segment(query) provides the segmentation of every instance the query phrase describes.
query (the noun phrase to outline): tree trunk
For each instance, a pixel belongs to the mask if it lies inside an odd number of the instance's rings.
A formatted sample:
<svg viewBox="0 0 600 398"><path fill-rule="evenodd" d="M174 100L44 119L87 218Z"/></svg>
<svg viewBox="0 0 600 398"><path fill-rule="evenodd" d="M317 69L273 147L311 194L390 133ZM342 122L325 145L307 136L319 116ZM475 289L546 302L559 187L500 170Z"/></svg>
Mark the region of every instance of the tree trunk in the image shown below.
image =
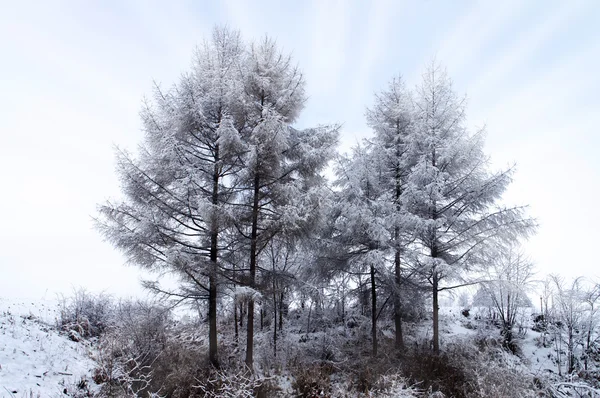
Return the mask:
<svg viewBox="0 0 600 398"><path fill-rule="evenodd" d="M258 254L257 250L258 230L259 197L260 191L260 177L257 171L255 172L254 181L254 187L252 214L251 241L250 254L250 276L249 283L250 287L255 288L257 259ZM247 367L251 370L253 369L253 352L254 330L254 298L250 297L248 304L247 340L246 357L245 362Z"/></svg>
<svg viewBox="0 0 600 398"><path fill-rule="evenodd" d="M312 299L309 306L309 310L307 324L307 333L306 331L307 337L310 332L311 315L313 302L312 303Z"/></svg>
<svg viewBox="0 0 600 398"><path fill-rule="evenodd" d="M592 325L590 320L590 326L588 327L586 341L585 349L584 362L584 370L587 371L588 369L588 357L590 353L591 336L592 332ZM591 311L593 314L593 305Z"/></svg>
<svg viewBox="0 0 600 398"><path fill-rule="evenodd" d="M341 301L342 311L341 318L343 327L344 325L344 331L346 327L346 317L345 306L346 302L345 279L342 279L342 286Z"/></svg>
<svg viewBox="0 0 600 398"><path fill-rule="evenodd" d="M398 249L395 254L395 280L394 303L394 311L395 333L395 347L397 350L401 350L404 348L402 328L402 315L400 295L401 281L400 255L400 251Z"/></svg>
<svg viewBox="0 0 600 398"><path fill-rule="evenodd" d="M219 367L218 358L217 323L217 282L216 278L217 270L218 248L218 225L215 217L212 221L211 226L211 239L210 256L211 266L209 278L209 360L214 367ZM216 206L219 200L219 168L218 164L219 156L219 147L217 144L215 151L215 158L217 162L214 167L213 178L212 204Z"/></svg>
<svg viewBox="0 0 600 398"><path fill-rule="evenodd" d="M260 328L261 332L263 331L264 327L264 309L261 303L260 314Z"/></svg>
<svg viewBox="0 0 600 398"><path fill-rule="evenodd" d="M394 302L395 343L395 348L401 351L404 347L402 329L402 314L400 294L401 284L401 268L400 235L400 229L397 224L394 229L394 242L396 246L395 257L395 279ZM401 210L400 199L402 192L402 170L398 163L395 168L395 196L396 212L400 213ZM396 118L396 133L397 137L396 144L396 162L401 158L401 149L399 144L402 131L400 127L400 120Z"/></svg>
<svg viewBox="0 0 600 398"><path fill-rule="evenodd" d="M377 309L375 277L375 269L373 265L370 266L371 286L371 292L372 310L371 308L372 316L372 353L373 357L377 357L377 329L376 325L377 319Z"/></svg>
<svg viewBox="0 0 600 398"><path fill-rule="evenodd" d="M283 306L284 294L283 290L280 294L279 303L279 331L281 332L283 328Z"/></svg>
<svg viewBox="0 0 600 398"><path fill-rule="evenodd" d="M439 354L439 311L438 296L439 290L438 286L439 282L439 275L437 271L437 267L436 260L439 255L437 251L438 247L437 243L438 243L436 231L435 229L431 238L432 244L430 254L433 263L432 276L432 294L433 316L433 350L435 354ZM431 214L431 220L437 220L438 216L437 207L437 202L434 198L432 205ZM432 166L436 168L436 150L433 146L432 153ZM431 101L435 104L435 98Z"/></svg>
<svg viewBox="0 0 600 398"><path fill-rule="evenodd" d="M239 344L239 339L238 320L238 308L237 303L235 297L234 300L233 306L234 312L234 338L236 346Z"/></svg>
<svg viewBox="0 0 600 398"><path fill-rule="evenodd" d="M219 367L218 356L217 329L217 290L215 278L214 273L211 273L209 280L209 359L212 365L218 368Z"/></svg>
<svg viewBox="0 0 600 398"><path fill-rule="evenodd" d="M573 331L572 327L569 327L568 334L569 332L568 341L568 374L572 374L574 372L575 368L574 344L574 338Z"/></svg>
<svg viewBox="0 0 600 398"><path fill-rule="evenodd" d="M249 370L253 371L253 348L254 326L254 300L255 299L251 298L248 303L248 309L247 332L247 339L246 356L245 363Z"/></svg>
<svg viewBox="0 0 600 398"><path fill-rule="evenodd" d="M439 348L439 316L438 293L438 277L437 272L433 272L433 286L432 290L433 300L433 350L435 354L439 354L440 349Z"/></svg>
<svg viewBox="0 0 600 398"><path fill-rule="evenodd" d="M365 298L365 293L364 295L365 290L361 275L359 273L358 278L358 285L359 297L361 312L361 316L365 316L365 308L367 305Z"/></svg>
<svg viewBox="0 0 600 398"><path fill-rule="evenodd" d="M277 314L278 316L277 309L277 295L275 289L275 282L273 282L273 306L274 310L273 327L273 352L275 359L277 355Z"/></svg>

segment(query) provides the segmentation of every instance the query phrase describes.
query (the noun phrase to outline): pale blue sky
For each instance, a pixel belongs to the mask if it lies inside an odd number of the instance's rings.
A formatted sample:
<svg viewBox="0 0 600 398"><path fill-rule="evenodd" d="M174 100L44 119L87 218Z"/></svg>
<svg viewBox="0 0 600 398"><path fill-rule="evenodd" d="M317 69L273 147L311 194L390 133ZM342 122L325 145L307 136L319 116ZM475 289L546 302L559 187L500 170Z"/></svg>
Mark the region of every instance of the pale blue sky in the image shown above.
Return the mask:
<svg viewBox="0 0 600 398"><path fill-rule="evenodd" d="M182 1L0 1L0 265L0 295L41 297L79 285L120 295L140 292L137 269L123 266L124 259L92 229L91 219L97 203L120 194L114 170L113 143L133 150L142 137L138 113L143 95L150 93L153 79L168 87L189 67L194 46L208 36L215 23L240 29L247 41L269 33L286 50L291 52L306 76L309 100L297 125L301 127L330 122L343 122L342 148L346 149L370 134L364 122L364 109L395 74L402 74L411 86L417 84L421 70L434 56L446 66L458 92L469 96L468 123L474 128L487 124L487 151L496 167L516 162L519 170L506 197L508 202L528 204L541 226L538 234L526 246L540 271L592 276L600 275L595 248L598 244L600 220L596 204L600 194L600 136L597 131L600 124L600 3L596 1L354 1L226 1L222 2Z"/></svg>

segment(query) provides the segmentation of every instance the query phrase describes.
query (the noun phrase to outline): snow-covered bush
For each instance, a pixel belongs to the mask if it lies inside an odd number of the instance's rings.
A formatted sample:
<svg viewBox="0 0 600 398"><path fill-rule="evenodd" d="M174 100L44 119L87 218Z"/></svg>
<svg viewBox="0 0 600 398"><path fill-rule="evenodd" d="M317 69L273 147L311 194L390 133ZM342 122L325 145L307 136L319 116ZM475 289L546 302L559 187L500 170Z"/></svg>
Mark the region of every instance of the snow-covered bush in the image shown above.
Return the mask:
<svg viewBox="0 0 600 398"><path fill-rule="evenodd" d="M242 369L225 371L227 370L221 370L211 369L209 374L203 380L197 379L197 383L194 387L201 392L203 397L210 398L253 398L265 382L265 380L252 374L246 370Z"/></svg>
<svg viewBox="0 0 600 398"><path fill-rule="evenodd" d="M429 347L429 344L423 343L415 347L412 351L407 354L403 363L403 371L411 383L419 383L419 387L433 392L438 391L442 392L446 396L464 397L466 392L467 376L465 370L456 362L451 353L445 351L439 354L435 354Z"/></svg>
<svg viewBox="0 0 600 398"><path fill-rule="evenodd" d="M327 364L319 364L321 365L306 366L302 366L292 370L292 374L294 378L292 385L298 397L307 398L321 396L329 396L331 389L330 377L333 370L332 366Z"/></svg>
<svg viewBox="0 0 600 398"><path fill-rule="evenodd" d="M445 396L482 398L527 397L540 396L539 384L536 388L533 376L520 363L520 359L503 350L501 339L473 339L457 340L446 345L439 355L434 354L428 347L418 348L409 353L403 363L406 376L414 383L418 383L419 387L432 392L439 391Z"/></svg>
<svg viewBox="0 0 600 398"><path fill-rule="evenodd" d="M217 371L209 362L207 344L207 326L189 318L178 322L173 321L170 311L164 307L141 302L121 302L115 308L114 323L100 339L98 365L93 379L102 385L102 396L146 396L154 394L176 398L201 397L253 396L259 388L267 389L269 385L264 378L247 376L239 367L225 365ZM225 357L229 351L222 344L221 351ZM233 364L240 365L234 359ZM236 390L239 395L232 395Z"/></svg>
<svg viewBox="0 0 600 398"><path fill-rule="evenodd" d="M99 338L98 355L98 367L95 371L94 380L98 383L105 384L103 390L109 397L118 392L126 395L157 392L156 385L161 383L154 380L155 373L161 363L159 359L163 354L166 347L170 313L166 308L142 302L121 301L115 306L111 324Z"/></svg>
<svg viewBox="0 0 600 398"><path fill-rule="evenodd" d="M95 294L88 292L85 289L81 288L74 291L73 295L69 297L61 297L59 301L59 318L57 321L59 328L67 332L72 340L78 341L83 338L96 337L100 336L110 324L112 318L114 306L113 300L110 296L103 293Z"/></svg>
<svg viewBox="0 0 600 398"><path fill-rule="evenodd" d="M479 355L475 361L464 364L466 368L469 377L467 397L495 398L514 397L535 397L540 396L540 392L535 388L533 377L525 373L525 371L515 364L505 363L487 360L485 355Z"/></svg>

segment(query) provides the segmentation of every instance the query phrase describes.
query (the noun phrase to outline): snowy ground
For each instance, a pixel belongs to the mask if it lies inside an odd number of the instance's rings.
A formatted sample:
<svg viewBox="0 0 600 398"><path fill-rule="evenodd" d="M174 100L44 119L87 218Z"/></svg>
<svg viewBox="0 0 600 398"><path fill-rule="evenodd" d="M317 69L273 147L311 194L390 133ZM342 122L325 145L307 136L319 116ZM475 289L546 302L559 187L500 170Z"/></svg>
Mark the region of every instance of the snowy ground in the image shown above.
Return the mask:
<svg viewBox="0 0 600 398"><path fill-rule="evenodd" d="M27 397L64 397L65 388L68 393L83 379L88 379L95 365L91 357L92 351L88 344L71 342L67 337L58 333L54 327L58 313L56 301L44 300L8 300L0 297L0 398Z"/></svg>
<svg viewBox="0 0 600 398"><path fill-rule="evenodd" d="M477 320L477 314L485 319L486 313L478 313L478 309L471 309L470 317L466 317L461 313L462 309L457 306L440 308L441 330L443 334L443 338L449 339L453 336L475 336L479 333L487 334L490 337L500 338L499 329L492 327L486 326L486 320ZM531 321L530 309L524 316L525 320L524 325L526 330L524 338L518 342L522 350L522 358L524 358L524 364L528 366L534 374L539 374L557 372L557 367L554 360L555 352L554 347L543 347L540 343L542 339L542 334L530 329L533 325Z"/></svg>
<svg viewBox="0 0 600 398"><path fill-rule="evenodd" d="M88 342L75 343L57 331L55 326L59 315L57 300L8 300L0 297L0 398L66 397L65 392L72 397L77 385L83 379L93 391L98 388L90 378L95 366L93 349ZM443 344L466 337L480 338L482 333L491 338L500 338L498 329L485 324L477 315L476 311L472 310L468 318L461 314L461 308L456 306L440 308L440 329ZM522 349L522 359L519 363L529 368L533 375L556 379L557 370L554 347L544 347L539 343L543 335L534 331L527 325L527 331L520 345ZM431 336L431 321L425 321L418 328L418 335L427 338ZM282 377L278 382L286 392L292 393L291 381ZM382 333L390 338L394 337L392 329L382 329Z"/></svg>

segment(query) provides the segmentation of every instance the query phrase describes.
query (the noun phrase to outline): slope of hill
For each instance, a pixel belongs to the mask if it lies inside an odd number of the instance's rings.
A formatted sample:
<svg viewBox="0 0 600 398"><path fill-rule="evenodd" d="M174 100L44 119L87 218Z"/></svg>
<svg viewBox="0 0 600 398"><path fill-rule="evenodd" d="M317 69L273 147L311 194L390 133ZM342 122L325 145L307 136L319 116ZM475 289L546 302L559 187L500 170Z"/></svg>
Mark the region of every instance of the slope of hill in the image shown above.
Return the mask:
<svg viewBox="0 0 600 398"><path fill-rule="evenodd" d="M73 396L74 391L94 385L89 379L95 363L91 358L93 351L89 344L70 341L66 336L59 333L54 326L58 313L56 301L11 300L0 298L0 398L27 397L56 397L68 395Z"/></svg>

